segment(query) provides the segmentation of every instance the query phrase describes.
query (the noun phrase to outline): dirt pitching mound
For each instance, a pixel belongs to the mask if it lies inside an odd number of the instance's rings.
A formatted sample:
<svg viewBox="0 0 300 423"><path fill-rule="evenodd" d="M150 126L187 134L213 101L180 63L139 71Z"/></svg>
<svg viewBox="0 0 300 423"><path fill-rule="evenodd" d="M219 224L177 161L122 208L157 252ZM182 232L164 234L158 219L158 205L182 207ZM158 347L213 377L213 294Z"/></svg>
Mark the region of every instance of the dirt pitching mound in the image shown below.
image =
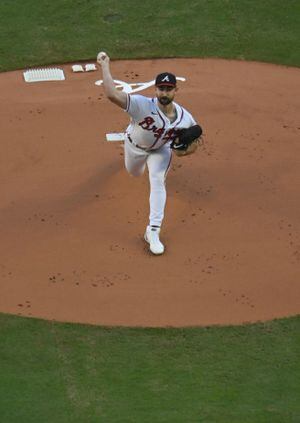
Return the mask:
<svg viewBox="0 0 300 423"><path fill-rule="evenodd" d="M195 155L184 158L174 158L167 182L168 198L162 239L166 246L166 253L159 257L152 256L142 238L148 219L148 174L138 178L129 177L124 168L122 144L105 142L105 133L124 131L129 117L103 97L103 88L93 85L102 73L72 74L70 65L64 65L66 82L25 83L21 71L0 74L1 153L0 158L1 178L0 311L49 319L109 325L156 326L174 326L224 324L235 324L291 315L299 313L300 247L300 191L300 131L299 112L300 70L265 64L217 60L179 60L123 61L111 63L114 78L131 83L152 80L157 73L168 70L188 80L180 83L176 101L188 108L205 130L205 143ZM141 93L150 96L154 94L153 87Z"/></svg>

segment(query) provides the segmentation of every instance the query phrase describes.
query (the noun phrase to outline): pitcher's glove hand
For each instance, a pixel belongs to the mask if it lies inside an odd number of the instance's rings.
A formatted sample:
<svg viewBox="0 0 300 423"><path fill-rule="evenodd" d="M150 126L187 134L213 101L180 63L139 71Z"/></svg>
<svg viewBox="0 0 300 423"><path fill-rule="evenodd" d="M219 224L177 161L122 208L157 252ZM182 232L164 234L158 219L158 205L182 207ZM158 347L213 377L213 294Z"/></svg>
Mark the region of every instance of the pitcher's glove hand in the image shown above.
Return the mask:
<svg viewBox="0 0 300 423"><path fill-rule="evenodd" d="M184 128L177 131L178 136L170 145L171 149L175 152L177 156L183 156L191 154L195 152L199 144L199 139L202 133L202 129L199 125L195 125L189 128Z"/></svg>

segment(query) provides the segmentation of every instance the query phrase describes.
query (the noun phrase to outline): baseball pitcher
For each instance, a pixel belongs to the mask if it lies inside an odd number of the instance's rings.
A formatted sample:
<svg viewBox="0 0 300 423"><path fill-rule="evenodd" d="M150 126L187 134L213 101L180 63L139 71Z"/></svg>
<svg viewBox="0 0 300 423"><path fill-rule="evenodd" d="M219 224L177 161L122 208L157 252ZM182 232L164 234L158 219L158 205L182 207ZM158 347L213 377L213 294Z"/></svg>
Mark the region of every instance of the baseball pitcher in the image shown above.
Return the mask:
<svg viewBox="0 0 300 423"><path fill-rule="evenodd" d="M160 239L160 231L163 220L166 201L166 178L172 158L172 151L181 156L193 153L196 149L202 130L189 112L174 101L175 95L178 89L175 75L167 72L157 75L155 82L155 98L150 98L140 95L131 95L116 89L110 70L110 59L106 53L102 52L97 55L97 61L102 67L104 91L108 99L128 113L131 118L130 123L126 130L124 145L125 168L133 177L142 175L147 164L149 173L150 189L150 209L149 224L146 229L144 239L149 244L151 252L156 255L163 254L165 249Z"/></svg>

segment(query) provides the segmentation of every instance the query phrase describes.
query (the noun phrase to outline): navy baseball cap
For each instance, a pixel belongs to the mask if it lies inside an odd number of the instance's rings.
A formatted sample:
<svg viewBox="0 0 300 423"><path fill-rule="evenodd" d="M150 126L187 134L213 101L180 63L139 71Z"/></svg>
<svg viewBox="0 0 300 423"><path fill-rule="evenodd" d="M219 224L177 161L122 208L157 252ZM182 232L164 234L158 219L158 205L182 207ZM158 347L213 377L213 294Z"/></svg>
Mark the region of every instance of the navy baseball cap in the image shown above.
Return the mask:
<svg viewBox="0 0 300 423"><path fill-rule="evenodd" d="M168 86L175 87L176 85L176 77L174 74L167 72L165 72L160 74L156 76L155 85L158 86Z"/></svg>

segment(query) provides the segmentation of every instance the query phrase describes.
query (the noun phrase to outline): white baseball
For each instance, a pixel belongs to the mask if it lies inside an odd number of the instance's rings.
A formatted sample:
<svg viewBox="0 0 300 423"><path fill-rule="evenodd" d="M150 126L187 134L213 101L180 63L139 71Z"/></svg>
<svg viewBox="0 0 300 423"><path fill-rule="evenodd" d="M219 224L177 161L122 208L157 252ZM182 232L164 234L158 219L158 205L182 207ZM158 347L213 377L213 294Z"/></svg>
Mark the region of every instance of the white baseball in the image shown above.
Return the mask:
<svg viewBox="0 0 300 423"><path fill-rule="evenodd" d="M98 55L99 60L100 59L103 58L103 59L108 55L104 52L100 52Z"/></svg>

